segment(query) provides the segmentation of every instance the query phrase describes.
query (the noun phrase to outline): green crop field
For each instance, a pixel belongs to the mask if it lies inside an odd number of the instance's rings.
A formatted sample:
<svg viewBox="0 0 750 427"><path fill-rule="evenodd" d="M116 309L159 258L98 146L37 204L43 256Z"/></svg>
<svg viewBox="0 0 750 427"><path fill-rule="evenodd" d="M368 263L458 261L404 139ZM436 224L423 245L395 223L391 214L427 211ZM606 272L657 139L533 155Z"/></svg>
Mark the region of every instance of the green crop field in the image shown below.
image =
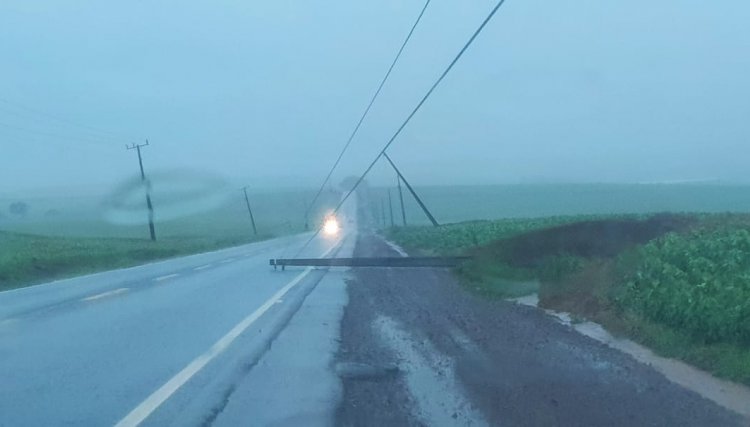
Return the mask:
<svg viewBox="0 0 750 427"><path fill-rule="evenodd" d="M685 234L672 233L655 240L639 248L625 260L619 261L635 268L627 268L621 293L618 297L618 302L650 319L685 332L707 342L733 342L750 346L750 221L743 217L744 221L733 219L720 224L702 227Z"/></svg>
<svg viewBox="0 0 750 427"><path fill-rule="evenodd" d="M557 216L631 214L666 212L750 212L750 185L701 184L536 184L469 186L416 186L415 189L440 223L452 223L477 220L491 220L505 218L544 218ZM404 187L404 195L408 225L422 225L430 223ZM386 187L373 187L372 195L375 217L382 223L383 215L379 211L380 201L388 210L388 196ZM396 224L401 224L397 188L390 188ZM386 211L386 226L391 221Z"/></svg>

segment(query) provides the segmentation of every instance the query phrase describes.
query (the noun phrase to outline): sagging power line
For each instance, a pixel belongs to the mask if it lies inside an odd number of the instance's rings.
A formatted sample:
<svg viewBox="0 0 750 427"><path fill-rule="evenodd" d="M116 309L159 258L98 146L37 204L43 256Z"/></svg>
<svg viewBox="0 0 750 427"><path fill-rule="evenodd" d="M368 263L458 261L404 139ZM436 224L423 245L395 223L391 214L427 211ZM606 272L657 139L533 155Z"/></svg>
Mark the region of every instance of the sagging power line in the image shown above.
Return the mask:
<svg viewBox="0 0 750 427"><path fill-rule="evenodd" d="M496 13L499 8L505 3L505 0L499 0L487 16L454 58L414 108L397 130L380 151L375 158L360 176L352 187L342 198L333 211L334 214L338 213L341 207L362 182L366 176L383 156L413 117L420 110L422 106L463 55L476 38L479 35ZM321 231L320 225L314 233L298 252L299 255L309 244Z"/></svg>
<svg viewBox="0 0 750 427"><path fill-rule="evenodd" d="M77 122L57 115L34 108L12 101L0 97L0 105L5 105L6 110L18 115L22 115L17 111L20 110L35 115L37 119L43 117L50 121L85 130L90 133L95 133L99 134L98 140L112 140L129 143L142 139L128 135ZM15 111L8 108L13 107Z"/></svg>
<svg viewBox="0 0 750 427"><path fill-rule="evenodd" d="M105 146L100 143L105 142L112 142L87 135L74 135L52 132L47 132L43 130L33 129L6 123L0 121L0 127L8 129L12 131L16 131L31 135L42 136L40 137L54 138L55 142L64 141L76 144L84 144L88 147L98 148L100 149Z"/></svg>
<svg viewBox="0 0 750 427"><path fill-rule="evenodd" d="M311 210L323 191L326 185L329 181L333 173L339 164L343 156L349 147L360 128L363 122L392 72L401 55L412 36L416 28L430 3L430 0L427 0L424 5L401 46L387 71L379 85L349 137L329 171L322 184L310 203L305 213L305 218L307 219Z"/></svg>

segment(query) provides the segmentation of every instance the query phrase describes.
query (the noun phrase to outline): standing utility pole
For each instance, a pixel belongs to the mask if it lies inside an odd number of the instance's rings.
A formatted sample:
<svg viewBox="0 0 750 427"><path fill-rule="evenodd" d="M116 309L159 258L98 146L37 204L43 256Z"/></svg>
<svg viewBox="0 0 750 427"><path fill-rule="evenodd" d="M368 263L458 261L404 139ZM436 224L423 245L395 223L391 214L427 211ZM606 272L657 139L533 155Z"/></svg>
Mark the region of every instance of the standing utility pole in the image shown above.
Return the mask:
<svg viewBox="0 0 750 427"><path fill-rule="evenodd" d="M141 147L150 145L147 139L145 144L138 144L126 145L126 149L129 150L136 149L137 151L139 163L142 182L144 182L146 186L146 200L148 211L149 227L150 237L152 241L156 241L156 237L154 223L154 218L153 207L150 195L151 189L151 184L146 178L144 171L141 152Z"/></svg>
<svg viewBox="0 0 750 427"><path fill-rule="evenodd" d="M257 230L256 225L249 201L249 199L247 193L247 186L246 186L241 189L243 190L246 203L247 207L250 217L254 233L257 237Z"/></svg>
<svg viewBox="0 0 750 427"><path fill-rule="evenodd" d="M401 181L400 176L397 172L397 180L399 197L402 216L403 226L407 225L405 209L403 195L401 184Z"/></svg>
<svg viewBox="0 0 750 427"><path fill-rule="evenodd" d="M383 199L382 196L380 201L381 213L381 218L383 226L384 227L388 226L387 225L386 220L385 208L385 204Z"/></svg>
<svg viewBox="0 0 750 427"><path fill-rule="evenodd" d="M389 205L390 219L390 223L391 227L394 227L394 221L393 206L391 194L391 188L388 188L388 199Z"/></svg>

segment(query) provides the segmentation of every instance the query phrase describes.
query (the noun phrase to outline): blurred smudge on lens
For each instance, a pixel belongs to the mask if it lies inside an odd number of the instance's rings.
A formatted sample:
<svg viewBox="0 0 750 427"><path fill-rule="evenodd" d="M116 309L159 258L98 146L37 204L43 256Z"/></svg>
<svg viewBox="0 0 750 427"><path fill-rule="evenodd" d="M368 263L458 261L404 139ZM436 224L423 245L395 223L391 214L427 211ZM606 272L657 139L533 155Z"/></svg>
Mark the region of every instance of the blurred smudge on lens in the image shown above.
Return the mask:
<svg viewBox="0 0 750 427"><path fill-rule="evenodd" d="M135 177L120 184L108 197L104 204L104 219L112 223L122 225L144 224L148 222L148 211L146 203L146 193L150 193L154 211L154 221L172 220L216 209L227 201L231 189L226 181L218 175L200 171L186 170L160 171L149 174L146 181L142 181L140 177Z"/></svg>

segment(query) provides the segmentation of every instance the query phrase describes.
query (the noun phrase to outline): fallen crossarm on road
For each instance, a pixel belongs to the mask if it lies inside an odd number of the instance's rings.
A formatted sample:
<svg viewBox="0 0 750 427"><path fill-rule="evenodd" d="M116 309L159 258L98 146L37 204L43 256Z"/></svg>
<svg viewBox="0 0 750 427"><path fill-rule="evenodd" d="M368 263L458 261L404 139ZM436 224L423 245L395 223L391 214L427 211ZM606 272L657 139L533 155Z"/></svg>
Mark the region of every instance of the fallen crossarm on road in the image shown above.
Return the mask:
<svg viewBox="0 0 750 427"><path fill-rule="evenodd" d="M342 258L302 258L280 259L270 259L269 263L275 269L280 266L282 270L287 266L339 267L456 267L471 259L471 257L465 256L455 256L451 257L364 257Z"/></svg>

